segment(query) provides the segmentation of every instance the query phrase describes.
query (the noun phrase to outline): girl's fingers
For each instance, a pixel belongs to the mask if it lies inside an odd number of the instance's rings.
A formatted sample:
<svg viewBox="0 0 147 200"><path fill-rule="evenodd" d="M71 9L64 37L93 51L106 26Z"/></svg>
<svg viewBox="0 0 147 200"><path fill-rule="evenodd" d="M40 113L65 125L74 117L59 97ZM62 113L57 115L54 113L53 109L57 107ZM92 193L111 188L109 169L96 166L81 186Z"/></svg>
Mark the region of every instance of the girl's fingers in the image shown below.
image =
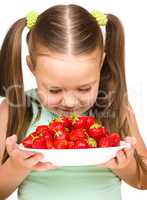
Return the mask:
<svg viewBox="0 0 147 200"><path fill-rule="evenodd" d="M126 162L127 158L124 151L123 150L119 150L121 151L117 152L116 157L118 165L120 165L120 166L124 164Z"/></svg>
<svg viewBox="0 0 147 200"><path fill-rule="evenodd" d="M18 149L17 144L16 143L17 139L16 135L15 135L8 137L6 140L6 146L9 156L14 149Z"/></svg>
<svg viewBox="0 0 147 200"><path fill-rule="evenodd" d="M20 157L21 159L25 159L30 157L31 156L35 154L36 153L32 152L20 150L19 149L16 142L17 140L17 139L16 135L13 135L9 137L6 139L6 146L8 153L11 157L18 157L16 158Z"/></svg>
<svg viewBox="0 0 147 200"><path fill-rule="evenodd" d="M43 158L43 155L39 153L37 153L35 154L29 158L25 160L25 164L29 167L34 167L32 166L36 165L39 161L40 163Z"/></svg>
<svg viewBox="0 0 147 200"><path fill-rule="evenodd" d="M115 157L111 159L107 162L106 167L107 165L107 167L112 169L117 167L117 163L118 165L116 157Z"/></svg>
<svg viewBox="0 0 147 200"><path fill-rule="evenodd" d="M16 158L20 160L24 160L27 159L36 154L37 153L27 151L23 151L18 149L13 150L10 154L10 155L12 158Z"/></svg>
<svg viewBox="0 0 147 200"><path fill-rule="evenodd" d="M102 168L100 167L104 168L117 169L125 167L129 162L134 155L134 147L136 143L136 138L134 137L129 137L129 136L125 138L125 141L130 144L130 147L128 148L126 148L117 152L115 158L110 159L108 162L98 165L96 166L100 168Z"/></svg>
<svg viewBox="0 0 147 200"><path fill-rule="evenodd" d="M53 169L57 168L57 167L50 163L41 163L42 158L43 160L43 155L39 153L28 151L24 151L19 149L17 143L16 144L17 139L16 135L14 135L12 136L7 138L6 141L6 145L8 153L11 158L14 162L16 164L26 168L31 169L34 167L37 169L35 170L44 170Z"/></svg>
<svg viewBox="0 0 147 200"><path fill-rule="evenodd" d="M108 161L102 164L99 165L95 165L99 168L115 168L117 166L117 162L116 158L113 158Z"/></svg>
<svg viewBox="0 0 147 200"><path fill-rule="evenodd" d="M53 169L55 169L60 168L56 166L51 163L47 162L48 163L38 162L33 168L34 170L41 171Z"/></svg>
<svg viewBox="0 0 147 200"><path fill-rule="evenodd" d="M125 139L125 141L131 145L131 146L135 146L135 145L137 142L136 138L134 137L127 136Z"/></svg>
<svg viewBox="0 0 147 200"><path fill-rule="evenodd" d="M130 159L133 155L134 157L134 148L128 149L129 148L125 148L124 151L127 159Z"/></svg>

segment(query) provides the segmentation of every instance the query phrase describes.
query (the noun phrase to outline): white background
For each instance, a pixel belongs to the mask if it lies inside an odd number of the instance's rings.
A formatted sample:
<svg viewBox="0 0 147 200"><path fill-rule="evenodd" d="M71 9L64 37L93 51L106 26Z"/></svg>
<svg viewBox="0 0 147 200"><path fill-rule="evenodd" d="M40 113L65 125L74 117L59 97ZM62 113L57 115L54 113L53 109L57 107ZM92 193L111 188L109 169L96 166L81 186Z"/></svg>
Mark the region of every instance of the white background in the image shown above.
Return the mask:
<svg viewBox="0 0 147 200"><path fill-rule="evenodd" d="M141 134L147 144L147 127L146 123L147 117L147 108L146 110L147 94L146 88L147 82L146 74L147 62L146 56L147 48L147 27L146 23L147 15L146 8L147 8L145 0L141 0L137 1L133 0L128 1L128 0L89 0L85 1L75 0L76 1L68 0L65 1L61 0L57 1L53 0L37 0L39 1L33 0L4 0L0 7L0 43L1 45L4 36L10 25L15 21L20 18L25 16L31 9L41 12L49 7L58 3L67 3L65 4L72 3L78 4L90 10L96 8L107 13L112 13L116 15L120 18L124 25L126 38L126 72L129 95L130 101L134 109L140 130ZM145 200L147 199L147 191L140 191L128 186L127 184L123 183L122 186L122 192L123 200L128 200L132 199L136 200L140 199ZM23 51L23 67L25 84L25 88L28 89L35 85L35 82L32 75L27 68L26 64L24 60L26 54L26 50L24 46ZM12 200L16 200L16 192L8 199ZM30 76L30 78L27 77Z"/></svg>

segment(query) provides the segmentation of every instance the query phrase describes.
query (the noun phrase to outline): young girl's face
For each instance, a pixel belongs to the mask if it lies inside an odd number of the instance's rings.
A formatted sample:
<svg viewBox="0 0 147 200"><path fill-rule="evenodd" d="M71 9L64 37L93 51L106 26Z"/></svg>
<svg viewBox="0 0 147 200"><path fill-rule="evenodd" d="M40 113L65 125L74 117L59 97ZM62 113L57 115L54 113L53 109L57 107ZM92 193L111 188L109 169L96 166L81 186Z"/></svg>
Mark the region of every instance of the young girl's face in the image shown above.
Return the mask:
<svg viewBox="0 0 147 200"><path fill-rule="evenodd" d="M49 53L50 52L45 53L37 54L36 60L36 64L34 68L33 73L35 76L38 88L38 95L40 100L43 105L51 111L59 115L68 115L72 112L76 112L79 114L81 114L89 109L95 102L97 97L100 78L100 70L102 62L100 51L97 49L92 53L87 56L74 56L69 54L65 55L61 54ZM31 65L29 60L27 60L29 66Z"/></svg>

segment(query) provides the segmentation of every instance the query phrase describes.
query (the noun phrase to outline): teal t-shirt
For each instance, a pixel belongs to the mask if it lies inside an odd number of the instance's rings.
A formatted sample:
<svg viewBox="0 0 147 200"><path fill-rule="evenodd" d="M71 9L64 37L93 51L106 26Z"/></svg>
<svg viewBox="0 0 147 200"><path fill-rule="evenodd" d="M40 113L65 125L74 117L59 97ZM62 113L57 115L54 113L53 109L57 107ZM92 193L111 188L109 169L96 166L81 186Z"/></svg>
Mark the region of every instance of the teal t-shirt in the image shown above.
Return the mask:
<svg viewBox="0 0 147 200"><path fill-rule="evenodd" d="M104 168L99 168L95 166L91 165L89 166L79 166L63 167L55 169L44 171L43 172L33 171L27 176L18 189L18 199L21 200L121 200L121 182L118 176L115 175L110 169ZM25 135L27 135L34 131L38 125L44 124L48 124L54 117L53 113L49 112L43 105L40 119L37 122L33 123L36 115L37 115L37 106L35 102L32 102L33 108L33 118L32 122ZM37 92L36 88L31 90L27 91L27 94L38 100Z"/></svg>

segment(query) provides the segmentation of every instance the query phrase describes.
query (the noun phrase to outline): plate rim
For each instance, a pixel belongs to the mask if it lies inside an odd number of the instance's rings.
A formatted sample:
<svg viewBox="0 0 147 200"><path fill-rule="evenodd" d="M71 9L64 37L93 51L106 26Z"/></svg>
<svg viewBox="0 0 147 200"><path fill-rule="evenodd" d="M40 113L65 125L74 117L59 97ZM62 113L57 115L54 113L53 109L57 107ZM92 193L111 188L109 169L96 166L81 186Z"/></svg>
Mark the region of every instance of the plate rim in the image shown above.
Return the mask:
<svg viewBox="0 0 147 200"><path fill-rule="evenodd" d="M121 140L120 143L120 145L119 146L111 147L107 147L103 148L105 147L93 148L77 149L39 149L27 148L22 145L24 144L19 143L21 144L17 144L19 149L21 150L28 151L32 151L36 152L34 151L39 152L39 151L42 152L47 152L49 151L56 152L60 150L61 153L61 151L64 152L70 151L74 152L72 151L78 152L75 150L84 151L82 152L89 150L89 149L93 151L103 150L108 149L106 150L110 149L114 148L112 149L117 149L130 148L130 144L126 142Z"/></svg>

